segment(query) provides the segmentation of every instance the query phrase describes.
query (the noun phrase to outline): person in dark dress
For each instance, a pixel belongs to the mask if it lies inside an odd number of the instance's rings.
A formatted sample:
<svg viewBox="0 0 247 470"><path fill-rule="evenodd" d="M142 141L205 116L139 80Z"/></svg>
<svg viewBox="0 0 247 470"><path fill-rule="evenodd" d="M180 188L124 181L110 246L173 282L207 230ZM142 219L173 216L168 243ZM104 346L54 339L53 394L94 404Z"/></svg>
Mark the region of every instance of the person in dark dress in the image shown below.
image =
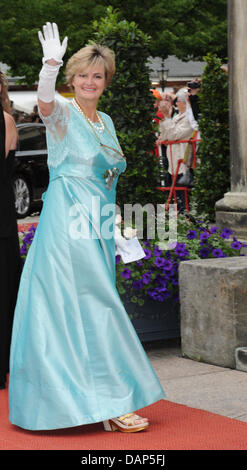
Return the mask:
<svg viewBox="0 0 247 470"><path fill-rule="evenodd" d="M6 388L7 375L9 371L9 362L10 346L13 318L21 270L21 262L19 242L15 208L14 195L11 179L17 140L17 130L14 120L10 114L10 105L7 91L8 87L6 76L0 71L0 389Z"/></svg>

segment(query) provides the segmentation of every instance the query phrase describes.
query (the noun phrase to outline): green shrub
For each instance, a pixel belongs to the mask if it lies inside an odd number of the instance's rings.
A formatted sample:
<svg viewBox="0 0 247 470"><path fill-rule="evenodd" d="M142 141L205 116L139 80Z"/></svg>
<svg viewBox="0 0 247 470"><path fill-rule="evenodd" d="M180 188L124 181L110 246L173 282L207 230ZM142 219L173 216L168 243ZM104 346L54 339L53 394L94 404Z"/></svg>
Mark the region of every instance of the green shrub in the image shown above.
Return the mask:
<svg viewBox="0 0 247 470"><path fill-rule="evenodd" d="M202 117L199 123L199 127L201 135L201 141L198 154L198 163L195 175L195 186L193 192L193 200L196 205L197 212L207 214L209 221L214 221L215 217L215 205L216 201L220 200L230 187L230 167L229 130L228 79L228 75L222 67L222 62L216 55L208 54L204 59L207 64L203 72L201 90L199 96L200 109Z"/></svg>
<svg viewBox="0 0 247 470"><path fill-rule="evenodd" d="M115 52L116 58L116 73L109 87L101 98L100 109L110 115L115 125L119 141L127 160L127 170L120 177L117 195L117 201L122 209L124 203L132 204L139 203L143 205L147 203L157 203L162 201L162 194L156 189L159 175L158 164L153 152L156 140L154 129L153 118L155 113L154 106L154 99L150 90L150 72L147 64L149 53L150 38L139 29L135 23L124 20L119 21L119 14L109 7L105 18L94 22L95 35L93 40L107 46Z"/></svg>

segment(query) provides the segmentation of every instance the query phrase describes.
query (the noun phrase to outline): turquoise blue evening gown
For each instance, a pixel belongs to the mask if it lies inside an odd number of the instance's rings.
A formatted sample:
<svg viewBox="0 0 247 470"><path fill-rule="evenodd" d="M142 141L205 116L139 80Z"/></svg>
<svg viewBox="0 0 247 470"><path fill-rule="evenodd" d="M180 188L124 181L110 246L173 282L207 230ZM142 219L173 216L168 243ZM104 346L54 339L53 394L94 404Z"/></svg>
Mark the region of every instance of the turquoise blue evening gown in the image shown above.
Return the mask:
<svg viewBox="0 0 247 470"><path fill-rule="evenodd" d="M162 399L165 395L120 299L115 284L115 239L106 235L113 228L115 215L112 210L115 204L116 185L119 174L125 170L126 161L114 151L102 147L96 138L88 122L70 102L58 100L52 115L43 119L47 127L48 159L50 178L37 230L23 269L14 317L10 363L9 396L10 422L28 430L40 430L64 428L98 422L142 408ZM99 135L102 143L116 150L116 135L110 116L100 113L110 132L106 129ZM105 172L113 169L115 178L107 185Z"/></svg>

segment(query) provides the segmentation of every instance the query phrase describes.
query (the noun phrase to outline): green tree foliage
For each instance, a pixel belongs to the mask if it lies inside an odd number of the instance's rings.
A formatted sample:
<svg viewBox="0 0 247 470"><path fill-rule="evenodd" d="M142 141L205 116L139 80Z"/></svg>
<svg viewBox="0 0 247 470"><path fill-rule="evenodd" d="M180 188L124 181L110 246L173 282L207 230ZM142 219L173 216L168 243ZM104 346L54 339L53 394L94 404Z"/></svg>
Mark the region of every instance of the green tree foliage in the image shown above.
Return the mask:
<svg viewBox="0 0 247 470"><path fill-rule="evenodd" d="M38 32L47 21L58 23L61 38L65 38L66 34L69 38L65 61L77 50L85 45L92 32L92 23L95 17L103 15L105 11L105 7L95 0L80 1L54 0L8 0L8 2L0 0L1 17L0 18L0 61L9 65L13 76L23 77L22 82L32 86L37 80L41 65L42 49L38 37Z"/></svg>
<svg viewBox="0 0 247 470"><path fill-rule="evenodd" d="M116 127L119 140L127 160L127 169L120 178L118 189L117 200L121 207L125 203L136 204L156 203L163 198L161 194L156 188L158 181L158 167L157 160L154 155L155 137L154 127L152 120L154 113L153 97L150 91L150 81L147 63L148 55L148 49L150 38L140 30L134 22L129 22L125 20L119 21L118 15L109 8L107 16L100 21L94 23L94 40L107 46L116 52L116 74L101 100L100 108L111 116Z"/></svg>
<svg viewBox="0 0 247 470"><path fill-rule="evenodd" d="M65 60L74 52L86 44L92 33L93 20L98 20L105 15L107 7L111 5L119 10L120 19L135 22L142 31L150 36L149 47L149 55L154 56L166 57L173 54L182 59L201 59L206 53L217 51L218 57L225 57L227 53L227 0L121 0L7 0L0 0L0 61L6 63L11 67L12 75L24 77L23 82L32 85L37 79L40 67L41 57L41 49L37 35L38 31L46 21L55 21L58 25L62 37L68 35L69 39L68 48Z"/></svg>
<svg viewBox="0 0 247 470"><path fill-rule="evenodd" d="M209 54L203 59L207 62L202 78L202 84L200 94L200 109L202 116L199 126L201 134L201 141L198 154L199 160L195 175L196 177L196 183L193 192L193 199L196 204L198 213L208 214L209 221L214 221L215 217L215 203L223 197L224 193L228 192L230 188L230 163L229 124L228 75L222 67L222 61L214 54Z"/></svg>
<svg viewBox="0 0 247 470"><path fill-rule="evenodd" d="M165 58L169 55L173 54L180 58L185 60L191 58L201 60L206 53L217 51L219 57L225 58L227 54L227 0L133 0L125 0L124 2L117 0L111 0L110 4L115 8L119 8L124 18L130 21L135 21L141 29L152 37L150 46L152 56L159 56ZM101 0L102 3L109 4L108 0L104 2Z"/></svg>

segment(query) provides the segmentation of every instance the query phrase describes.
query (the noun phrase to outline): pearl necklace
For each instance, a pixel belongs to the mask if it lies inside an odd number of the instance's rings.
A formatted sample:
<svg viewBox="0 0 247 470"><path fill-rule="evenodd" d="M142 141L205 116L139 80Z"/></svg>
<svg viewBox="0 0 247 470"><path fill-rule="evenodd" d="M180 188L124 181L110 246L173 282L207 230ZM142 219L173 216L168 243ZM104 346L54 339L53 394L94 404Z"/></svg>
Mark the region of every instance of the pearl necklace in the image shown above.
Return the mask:
<svg viewBox="0 0 247 470"><path fill-rule="evenodd" d="M88 118L83 110L74 98L73 97L72 103L74 107L78 110L93 128L97 131L101 133L103 133L105 128L104 123L100 116L100 115L96 109L96 115L99 122L94 122L89 118Z"/></svg>
<svg viewBox="0 0 247 470"><path fill-rule="evenodd" d="M119 149L115 149L106 145L101 142L100 138L95 130L99 130L99 126L97 126L93 125L98 123L93 123L85 114L79 105L74 98L73 98L71 102L74 107L78 110L88 122L96 138L99 142L101 147L105 150L107 154L114 158L121 159L127 160L126 159L118 142L111 132L106 124L96 111L96 114L99 120L101 125L101 130L103 126L103 128L104 129L99 131L101 132L101 134L105 128L116 144L118 148ZM110 154L109 151L110 150L117 155L119 155L119 157L115 157L114 154Z"/></svg>

